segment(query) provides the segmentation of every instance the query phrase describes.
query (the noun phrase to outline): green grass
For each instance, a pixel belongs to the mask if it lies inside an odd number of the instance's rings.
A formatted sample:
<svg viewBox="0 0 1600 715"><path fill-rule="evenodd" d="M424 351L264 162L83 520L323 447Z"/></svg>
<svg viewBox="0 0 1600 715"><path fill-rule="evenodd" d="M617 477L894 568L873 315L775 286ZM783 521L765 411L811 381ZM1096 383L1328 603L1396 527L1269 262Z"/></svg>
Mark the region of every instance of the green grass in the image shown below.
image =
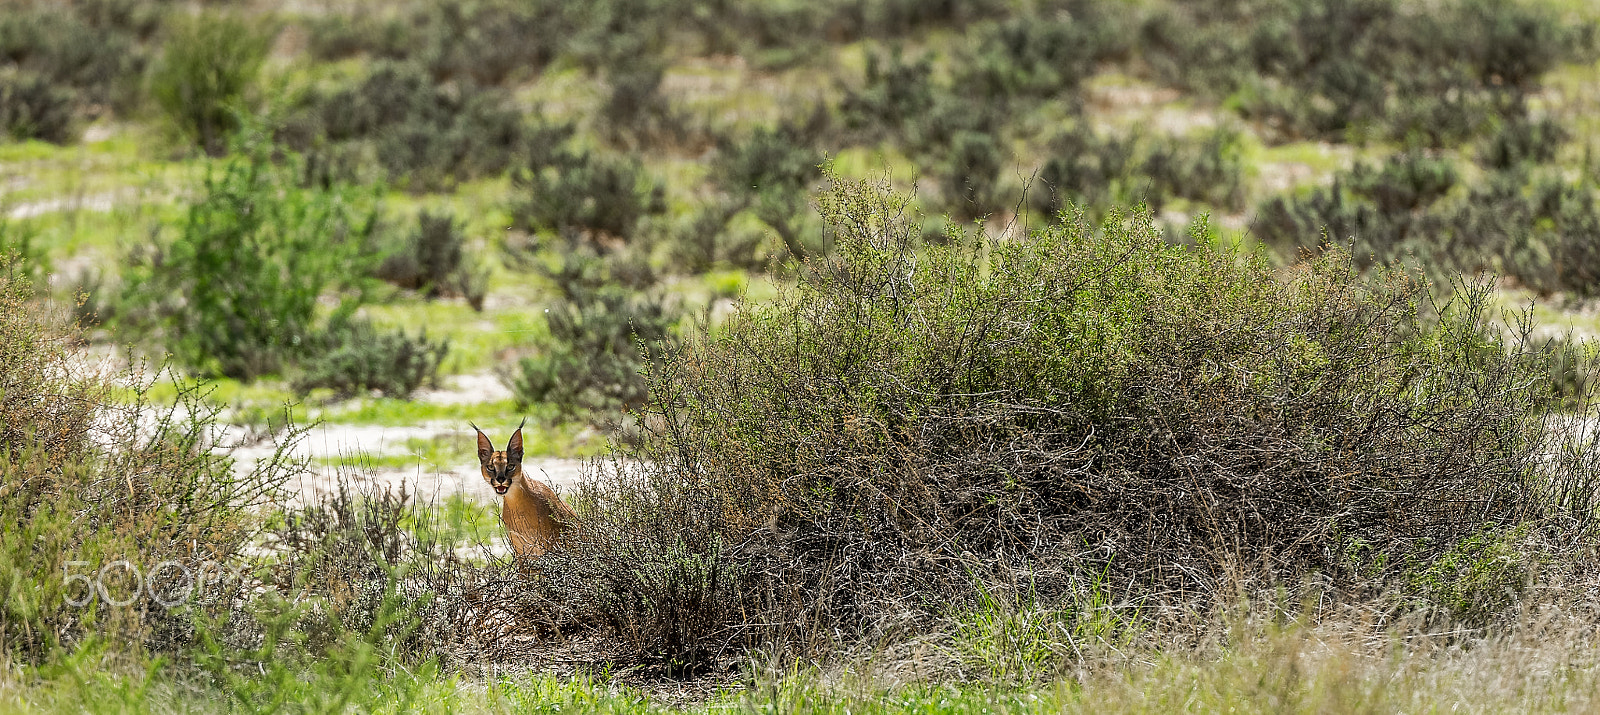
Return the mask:
<svg viewBox="0 0 1600 715"><path fill-rule="evenodd" d="M0 711L51 713L221 712L277 703L276 709L303 712L535 713L821 715L1014 715L1073 713L1585 712L1594 709L1600 689L1591 654L1562 638L1479 643L1473 648L1437 649L1422 641L1394 640L1363 644L1358 637L1291 624L1253 628L1233 634L1227 646L1174 647L1170 654L1085 650L1080 670L1022 687L1006 687L978 678L932 677L937 661L886 654L826 667L780 667L750 676L744 685L713 690L686 702L666 695L683 691L672 680L660 684L658 694L597 671L568 677L511 668L486 677L479 668L449 671L430 663L400 666L368 648L350 648L318 663L299 666L274 661L228 679L226 687L185 665L110 656L92 647L62 655L49 666L0 670Z"/></svg>

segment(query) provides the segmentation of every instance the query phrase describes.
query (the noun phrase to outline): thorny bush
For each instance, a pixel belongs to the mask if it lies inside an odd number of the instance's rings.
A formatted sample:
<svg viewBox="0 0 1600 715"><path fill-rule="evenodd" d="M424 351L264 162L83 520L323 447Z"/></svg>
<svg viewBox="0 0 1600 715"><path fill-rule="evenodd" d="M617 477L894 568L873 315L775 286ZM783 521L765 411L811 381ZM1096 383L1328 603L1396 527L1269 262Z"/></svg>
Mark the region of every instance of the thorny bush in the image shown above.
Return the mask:
<svg viewBox="0 0 1600 715"><path fill-rule="evenodd" d="M1026 237L1003 239L954 234L942 245L919 245L907 199L880 187L836 181L819 206L837 241L836 256L809 261L793 289L769 304L744 304L717 330L700 334L650 372L645 438L584 486L578 498L597 507L574 542L541 558L547 600L579 622L602 624L636 652L677 668L701 667L733 649L760 644L814 649L838 637L894 637L976 598L974 583L1001 571L1022 575L1046 600L1092 575L1112 591L1202 599L1242 583L1294 583L1315 576L1350 589L1395 582L1464 541L1522 527L1570 540L1592 532L1596 478L1592 444L1552 425L1551 351L1493 322L1483 286L1464 286L1447 304L1431 301L1428 286L1394 270L1365 277L1334 250L1280 277L1264 257L1217 249L1197 231L1194 247L1168 245L1148 215L1112 213L1097 227L1077 213Z"/></svg>
<svg viewBox="0 0 1600 715"><path fill-rule="evenodd" d="M36 302L28 283L0 274L0 526L0 659L33 664L95 640L162 651L188 646L194 630L184 627L195 614L227 612L232 603L227 582L199 582L194 575L206 570L212 575L242 567L241 549L259 521L255 507L280 495L281 484L301 468L284 450L300 433L291 429L277 451L237 473L224 444L217 444L217 412L195 385L181 381L175 401L165 405L154 402L147 392L153 380L135 370L121 373L97 369L74 352L77 338L48 308ZM145 572L136 580L119 561ZM174 607L162 606L158 600L180 599ZM87 573L99 582L69 578Z"/></svg>

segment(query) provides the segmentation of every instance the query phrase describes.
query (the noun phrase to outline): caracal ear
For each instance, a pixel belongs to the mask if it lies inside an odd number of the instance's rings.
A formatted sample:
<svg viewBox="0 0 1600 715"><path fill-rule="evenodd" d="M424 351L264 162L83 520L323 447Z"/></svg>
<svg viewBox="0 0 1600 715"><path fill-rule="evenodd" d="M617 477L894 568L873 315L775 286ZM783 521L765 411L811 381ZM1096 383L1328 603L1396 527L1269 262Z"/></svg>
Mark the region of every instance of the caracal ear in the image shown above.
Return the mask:
<svg viewBox="0 0 1600 715"><path fill-rule="evenodd" d="M473 424L469 422L473 427L477 435L477 450L480 463L486 465L489 461L494 451L491 443L488 437Z"/></svg>
<svg viewBox="0 0 1600 715"><path fill-rule="evenodd" d="M508 461L517 464L521 463L523 456L523 445L522 428L525 424L525 417L509 440L506 452Z"/></svg>

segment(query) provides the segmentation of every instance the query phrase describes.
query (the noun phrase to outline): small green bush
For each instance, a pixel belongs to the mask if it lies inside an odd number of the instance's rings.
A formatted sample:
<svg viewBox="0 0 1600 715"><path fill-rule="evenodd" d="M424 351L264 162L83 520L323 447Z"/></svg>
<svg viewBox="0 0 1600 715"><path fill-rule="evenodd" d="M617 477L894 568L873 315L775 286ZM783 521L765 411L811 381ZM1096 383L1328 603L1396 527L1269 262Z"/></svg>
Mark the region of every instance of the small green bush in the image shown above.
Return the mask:
<svg viewBox="0 0 1600 715"><path fill-rule="evenodd" d="M262 29L260 25L232 15L207 13L190 17L178 15L167 27L162 55L151 72L151 95L174 125L212 156L220 156L227 150L230 137L242 125L241 116L247 113L246 100L270 48L272 34Z"/></svg>
<svg viewBox="0 0 1600 715"><path fill-rule="evenodd" d="M156 405L149 396L150 378L135 372L99 372L72 351L81 338L53 323L53 312L33 300L31 287L0 274L0 476L0 643L0 649L12 663L39 664L92 641L128 652L167 652L191 646L193 633L179 626L194 613L225 614L233 604L217 594L231 586L216 577L242 567L240 549L255 530L259 505L282 496L281 485L301 468L280 451L237 473L226 449L214 444L217 411L194 386L181 384L174 402ZM211 583L193 581L203 570ZM107 601L125 599L128 606L111 606Z"/></svg>
<svg viewBox="0 0 1600 715"><path fill-rule="evenodd" d="M1138 43L1143 57L1161 79L1230 101L1244 116L1261 122L1283 138L1308 137L1339 140L1354 136L1375 136L1439 147L1481 134L1498 118L1517 119L1525 114L1525 97L1536 88L1538 78L1562 60L1580 58L1584 45L1583 32L1563 24L1554 12L1540 6L1491 0L1451 0L1426 13L1408 11L1399 0L1253 0L1169 4L1144 23Z"/></svg>
<svg viewBox="0 0 1600 715"><path fill-rule="evenodd" d="M157 29L164 9L161 4L139 0L93 0L65 3L36 0L19 0L7 4L6 12L0 15L0 122L0 130L20 139L33 138L64 144L77 138L73 128L79 121L134 109L142 98L138 80L150 56L150 39Z"/></svg>
<svg viewBox="0 0 1600 715"><path fill-rule="evenodd" d="M1463 538L1436 559L1411 574L1409 586L1425 604L1444 610L1451 618L1463 623L1481 625L1504 614L1522 595L1544 559L1549 559L1528 524L1512 529L1491 527Z"/></svg>
<svg viewBox="0 0 1600 715"><path fill-rule="evenodd" d="M1291 256L1332 244L1347 246L1361 266L1401 260L1413 255L1436 271L1463 269L1473 272L1482 266L1462 263L1470 259L1438 240L1443 230L1442 217L1428 213L1458 182L1458 173L1452 163L1417 153L1392 155L1379 167L1361 164L1336 177L1332 185L1301 196L1272 198L1260 210L1250 229L1259 239Z"/></svg>
<svg viewBox="0 0 1600 715"><path fill-rule="evenodd" d="M362 199L348 190L321 191L296 188L291 168L273 166L261 157L241 157L216 168L206 179L201 194L179 226L179 234L132 255L118 318L119 327L133 335L158 339L181 365L201 376L225 376L246 380L278 371L303 353L315 333L318 300L325 292L368 273L372 254L369 242L376 212L360 206Z"/></svg>
<svg viewBox="0 0 1600 715"><path fill-rule="evenodd" d="M1541 164L1551 162L1558 150L1570 138L1569 133L1557 120L1546 118L1538 121L1514 120L1506 122L1483 144L1478 153L1478 163L1490 169L1500 171L1509 170L1523 164Z"/></svg>
<svg viewBox="0 0 1600 715"><path fill-rule="evenodd" d="M1002 148L993 134L965 131L956 134L938 171L941 186L948 211L958 220L971 220L989 216L1004 207L1004 199L999 190L998 185L1005 160Z"/></svg>
<svg viewBox="0 0 1600 715"><path fill-rule="evenodd" d="M512 177L513 189L522 197L512 208L513 225L521 230L550 232L600 248L631 241L644 217L664 212L664 188L649 177L637 160L611 156L576 147L573 140L574 126L566 125L541 125L530 139L530 155L527 165L514 171Z"/></svg>
<svg viewBox="0 0 1600 715"><path fill-rule="evenodd" d="M464 297L477 312L482 310L487 288L487 267L479 265L466 253L466 241L453 215L447 213L436 215L424 210L418 216L417 227L398 248L388 255L378 267L375 276L406 289L421 291L427 297Z"/></svg>
<svg viewBox="0 0 1600 715"><path fill-rule="evenodd" d="M710 182L720 194L704 201L691 219L672 240L673 259L690 272L701 273L722 262L752 270L763 266L763 256L759 249L768 237L758 230L737 222L741 216L750 215L779 238L791 257L803 259L824 249L805 239L805 227L813 215L808 209L809 191L820 176L821 153L812 147L812 139L822 130L816 114L809 124L785 122L774 128L758 127L747 134L720 136L710 169Z"/></svg>
<svg viewBox="0 0 1600 715"><path fill-rule="evenodd" d="M600 257L583 249L566 253L558 269L545 272L561 292L561 300L545 311L551 339L535 356L522 359L506 378L521 408L537 403L552 403L568 414L594 413L602 414L638 409L649 398L645 372L676 347L676 327L682 315L661 297L646 290L647 285L631 285L627 274L638 270L625 265L627 256Z"/></svg>
<svg viewBox="0 0 1600 715"><path fill-rule="evenodd" d="M424 385L436 385L439 368L449 349L449 340L430 341L424 330L414 338L401 331L382 332L366 321L338 314L322 329L313 334L303 348L304 357L299 362L299 373L292 382L293 389L301 395L318 388L328 388L345 396L371 391L381 392L384 396L403 399Z"/></svg>
<svg viewBox="0 0 1600 715"><path fill-rule="evenodd" d="M26 72L0 72L0 130L14 140L38 139L59 144L69 143L75 139L76 95L69 90L58 87L46 78Z"/></svg>
<svg viewBox="0 0 1600 715"><path fill-rule="evenodd" d="M1045 98L1077 90L1082 80L1092 74L1097 63L1127 51L1131 38L1101 6L1080 3L1078 7L1052 15L1046 13L1012 18L998 23L982 25L975 33L974 46L958 70L953 84L988 101L1005 103L1028 97Z"/></svg>
<svg viewBox="0 0 1600 715"><path fill-rule="evenodd" d="M1071 204L1099 213L1118 203L1142 203L1158 213L1171 198L1183 198L1222 210L1236 210L1244 203L1245 191L1242 137L1237 130L1224 126L1187 136L1104 135L1094 131L1086 122L1080 122L1051 138L1047 158L1036 176L1027 198L1029 207L1050 220Z"/></svg>
<svg viewBox="0 0 1600 715"><path fill-rule="evenodd" d="M1165 137L1156 140L1144 158L1140 171L1149 181L1142 190L1149 192L1145 199L1153 209L1159 210L1167 197L1180 197L1207 204L1220 209L1235 210L1243 207L1245 195L1242 136L1237 130L1222 127L1201 133L1196 137Z"/></svg>
<svg viewBox="0 0 1600 715"><path fill-rule="evenodd" d="M1542 293L1565 292L1589 296L1600 290L1600 219L1596 218L1594 188L1588 180L1571 181L1555 172L1531 170L1525 162L1515 162L1506 170L1492 172L1465 189L1465 197L1449 198L1461 180L1452 163L1413 152L1390 157L1381 168L1361 164L1336 177L1332 185L1299 196L1272 198L1261 207L1251 228L1254 234L1289 257L1332 244L1349 245L1362 266L1413 259L1439 283L1448 283L1454 275L1498 272ZM1506 157L1490 155L1486 160L1496 164Z"/></svg>
<svg viewBox="0 0 1600 715"><path fill-rule="evenodd" d="M302 97L277 130L278 138L297 151L331 154L330 160L352 156L375 163L389 180L415 190L447 188L458 182L497 174L505 170L524 149L524 130L521 116L505 90L482 87L466 79L442 85L416 63L379 62L359 83L329 91L314 90Z"/></svg>

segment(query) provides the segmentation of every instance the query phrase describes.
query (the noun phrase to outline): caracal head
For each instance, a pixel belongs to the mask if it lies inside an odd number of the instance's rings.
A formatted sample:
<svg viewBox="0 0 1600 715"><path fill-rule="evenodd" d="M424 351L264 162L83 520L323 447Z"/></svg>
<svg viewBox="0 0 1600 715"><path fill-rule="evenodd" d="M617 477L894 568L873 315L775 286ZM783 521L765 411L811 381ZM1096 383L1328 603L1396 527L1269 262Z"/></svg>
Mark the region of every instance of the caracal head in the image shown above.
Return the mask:
<svg viewBox="0 0 1600 715"><path fill-rule="evenodd" d="M487 483L500 495L505 495L516 479L520 476L523 456L523 440L521 430L524 420L510 438L505 451L496 451L488 437L474 425L472 425L477 434L477 451L482 474Z"/></svg>

